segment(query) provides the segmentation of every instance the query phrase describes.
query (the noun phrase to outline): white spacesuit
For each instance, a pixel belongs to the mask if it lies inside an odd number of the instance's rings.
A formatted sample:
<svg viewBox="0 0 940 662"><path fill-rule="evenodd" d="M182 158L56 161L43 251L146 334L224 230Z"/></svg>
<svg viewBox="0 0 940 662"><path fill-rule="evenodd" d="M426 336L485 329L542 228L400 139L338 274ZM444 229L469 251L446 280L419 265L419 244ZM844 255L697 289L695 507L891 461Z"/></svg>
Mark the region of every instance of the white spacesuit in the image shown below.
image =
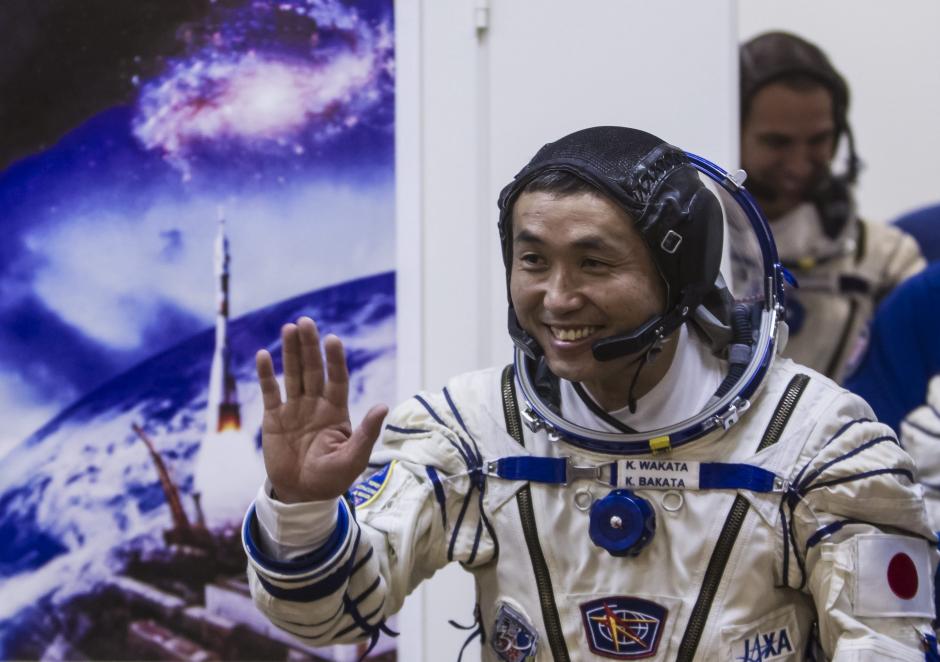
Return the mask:
<svg viewBox="0 0 940 662"><path fill-rule="evenodd" d="M656 266L670 288L665 312L633 331L594 344L594 357L640 355L638 374L668 342L676 345L672 361L652 389L634 398L621 410L606 411L580 383L555 377L510 305L510 332L517 346L514 366L457 376L440 392L418 394L389 415L382 438L384 467L337 502L283 504L264 486L243 524L251 588L256 604L275 624L313 644L374 638L416 585L453 560L476 576L478 618L485 660L801 660L821 653L836 660L921 660L934 653L931 632L935 538L926 521L921 487L914 480L914 468L888 427L875 422L865 402L809 369L776 357L785 327L779 321L783 274L763 223L733 177L640 131L606 128L583 131L546 146L501 195L503 239L515 196L545 170L570 170L614 198L613 185L632 188L641 202L623 197L650 245L661 249ZM723 235L712 255L702 260L705 239ZM720 184L706 189L691 165ZM758 237L748 242L738 235L752 222ZM719 276L719 262L733 252L735 263ZM749 263L757 267L749 277L739 269ZM694 288L702 280L717 288Z"/></svg>

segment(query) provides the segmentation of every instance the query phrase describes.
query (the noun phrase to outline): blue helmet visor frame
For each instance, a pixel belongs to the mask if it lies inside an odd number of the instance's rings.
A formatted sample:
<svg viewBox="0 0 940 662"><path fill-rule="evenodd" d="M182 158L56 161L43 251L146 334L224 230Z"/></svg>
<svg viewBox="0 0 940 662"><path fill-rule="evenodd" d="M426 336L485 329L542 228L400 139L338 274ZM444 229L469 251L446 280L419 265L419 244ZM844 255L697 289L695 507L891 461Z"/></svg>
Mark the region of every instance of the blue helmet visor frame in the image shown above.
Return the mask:
<svg viewBox="0 0 940 662"><path fill-rule="evenodd" d="M705 184L718 198L723 210L725 235L720 282L715 286L725 288L735 304L745 304L755 319L748 361L723 395L715 394L703 409L672 425L658 429L634 432L613 432L582 427L563 418L555 407L542 400L534 381L534 360L517 346L514 357L515 370L522 399L522 419L531 430L547 430L551 439L567 442L585 450L620 455L637 455L661 452L676 448L716 431L729 428L736 423L762 385L776 354L783 322L785 283L795 284L780 263L769 225L749 192L743 187L744 171L730 174L710 161L691 153L685 153Z"/></svg>

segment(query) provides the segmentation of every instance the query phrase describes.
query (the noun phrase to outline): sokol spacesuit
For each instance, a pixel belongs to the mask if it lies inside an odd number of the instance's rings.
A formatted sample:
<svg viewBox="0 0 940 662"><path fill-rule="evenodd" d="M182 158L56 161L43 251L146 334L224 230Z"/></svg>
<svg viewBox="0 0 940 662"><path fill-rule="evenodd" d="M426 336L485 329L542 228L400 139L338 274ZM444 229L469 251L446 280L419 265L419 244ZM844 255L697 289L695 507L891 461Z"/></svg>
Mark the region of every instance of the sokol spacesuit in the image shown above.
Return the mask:
<svg viewBox="0 0 940 662"><path fill-rule="evenodd" d="M449 562L458 561L476 577L479 622L486 660L797 660L819 652L839 660L922 660L933 614L933 535L926 521L921 488L913 481L913 466L887 427L873 421L867 404L811 370L775 357L786 328L779 319L784 276L765 225L734 177L641 131L599 126L546 145L502 193L500 229L511 292L509 329L517 348L513 366L457 376L441 391L418 394L389 415L382 440L388 464L341 499L315 503L279 503L264 485L245 520L244 538L254 601L274 623L313 644L373 638L416 585ZM553 330L561 351L519 309L519 269L532 269L540 279L568 254L519 247L555 241L547 236L519 237L545 220L537 213L520 232L517 208L534 185L546 187L548 204L570 195L545 183L558 174L579 181L632 218L665 284L665 306L642 325L590 340L596 363L626 361L629 389L626 405L613 411L580 382L558 377L567 348L583 333L572 328ZM556 277L569 283L601 280L607 268L578 256L576 273ZM636 377L658 366L663 375L641 394ZM578 236L590 252L606 238Z"/></svg>

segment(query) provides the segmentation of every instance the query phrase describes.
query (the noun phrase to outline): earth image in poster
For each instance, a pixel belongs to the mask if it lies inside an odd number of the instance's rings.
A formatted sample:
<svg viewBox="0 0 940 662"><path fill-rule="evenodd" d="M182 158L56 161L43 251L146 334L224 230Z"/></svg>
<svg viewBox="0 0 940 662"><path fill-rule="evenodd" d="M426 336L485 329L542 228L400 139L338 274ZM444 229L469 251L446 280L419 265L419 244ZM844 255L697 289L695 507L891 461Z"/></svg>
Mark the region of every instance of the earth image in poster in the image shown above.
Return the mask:
<svg viewBox="0 0 940 662"><path fill-rule="evenodd" d="M131 76L136 98L98 110L51 143L0 171L0 197L5 236L0 251L0 409L8 423L0 434L0 659L356 660L366 653L367 644L310 648L274 629L249 600L239 531L242 515L264 481L260 447L261 402L254 374L254 352L269 348L279 373L279 327L306 314L345 342L351 378L350 406L353 422L379 401L392 405L395 396L394 47L391 0L211 0L205 23L180 25L173 35L183 46L151 76ZM395 642L383 636L366 659L395 659Z"/></svg>
<svg viewBox="0 0 940 662"><path fill-rule="evenodd" d="M363 395L394 394L394 276L388 272L294 298L232 320L228 327L242 415L241 429L213 434L205 429L209 378L215 339L213 329L199 333L113 379L61 413L6 457L0 481L0 580L5 598L0 608L0 659L286 659L289 655L325 659L358 659L359 649L344 657L341 651L304 648L265 622L248 598L238 520L264 479L260 453L260 396L254 378L253 349L265 347L279 357L279 328L284 321L310 314L322 329L344 338L351 379L350 405L354 421L374 403ZM216 460L213 472L199 472L206 455ZM389 648L380 642L375 655Z"/></svg>

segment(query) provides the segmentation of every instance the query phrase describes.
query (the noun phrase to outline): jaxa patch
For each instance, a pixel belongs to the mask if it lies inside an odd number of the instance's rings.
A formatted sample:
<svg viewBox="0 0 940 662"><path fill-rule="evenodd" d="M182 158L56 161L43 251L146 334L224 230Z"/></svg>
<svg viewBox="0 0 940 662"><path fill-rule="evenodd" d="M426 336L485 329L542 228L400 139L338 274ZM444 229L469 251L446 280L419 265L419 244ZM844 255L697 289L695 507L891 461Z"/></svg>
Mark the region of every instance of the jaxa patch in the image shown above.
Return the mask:
<svg viewBox="0 0 940 662"><path fill-rule="evenodd" d="M505 662L521 662L534 659L537 651L538 636L534 628L521 613L504 602L499 604L491 640L491 646L499 658Z"/></svg>
<svg viewBox="0 0 940 662"><path fill-rule="evenodd" d="M775 660L781 660L795 653L794 644L790 631L787 627L764 631L753 632L753 636L743 638L740 642L734 658L735 662L769 662Z"/></svg>
<svg viewBox="0 0 940 662"><path fill-rule="evenodd" d="M769 613L750 623L733 625L722 628L722 659L738 662L788 662L804 658L805 640L801 635L801 630L794 605L789 605Z"/></svg>
<svg viewBox="0 0 940 662"><path fill-rule="evenodd" d="M593 653L607 657L618 659L640 659L653 657L656 653L669 610L657 603L639 598L624 596L613 596L590 601L580 605L581 612L589 646Z"/></svg>
<svg viewBox="0 0 940 662"><path fill-rule="evenodd" d="M389 479L396 461L393 461L383 467L375 473L352 487L349 492L350 497L354 506L358 508L367 506L375 500L383 490Z"/></svg>

